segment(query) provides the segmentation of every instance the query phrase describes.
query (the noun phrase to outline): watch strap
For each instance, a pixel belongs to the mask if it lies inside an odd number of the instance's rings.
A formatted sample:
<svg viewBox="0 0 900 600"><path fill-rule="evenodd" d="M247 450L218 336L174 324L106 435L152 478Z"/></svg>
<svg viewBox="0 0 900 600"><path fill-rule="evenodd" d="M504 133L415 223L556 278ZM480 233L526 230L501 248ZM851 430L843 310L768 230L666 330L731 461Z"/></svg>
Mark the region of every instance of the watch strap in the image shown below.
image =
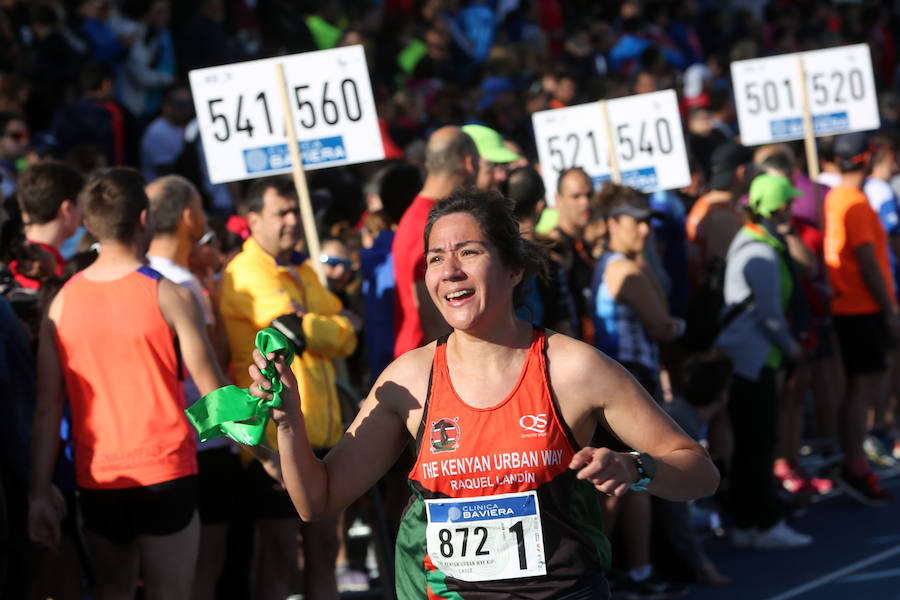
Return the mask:
<svg viewBox="0 0 900 600"><path fill-rule="evenodd" d="M632 491L646 491L648 486L652 479L645 469L641 457L641 453L632 451L634 452L628 452L633 458L639 478L636 482L632 483L629 487Z"/></svg>

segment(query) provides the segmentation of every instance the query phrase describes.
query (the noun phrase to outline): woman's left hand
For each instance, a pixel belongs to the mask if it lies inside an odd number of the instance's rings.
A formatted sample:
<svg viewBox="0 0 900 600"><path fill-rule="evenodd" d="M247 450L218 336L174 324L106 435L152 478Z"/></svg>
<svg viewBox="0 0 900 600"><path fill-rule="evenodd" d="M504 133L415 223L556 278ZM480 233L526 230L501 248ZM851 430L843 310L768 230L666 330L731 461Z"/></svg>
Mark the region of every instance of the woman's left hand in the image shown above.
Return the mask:
<svg viewBox="0 0 900 600"><path fill-rule="evenodd" d="M587 446L583 448L574 455L569 465L569 469L579 469L576 475L577 479L587 479L599 491L612 496L623 496L629 489L631 484L636 481L637 472L633 457L629 454L616 452L606 448L596 448Z"/></svg>

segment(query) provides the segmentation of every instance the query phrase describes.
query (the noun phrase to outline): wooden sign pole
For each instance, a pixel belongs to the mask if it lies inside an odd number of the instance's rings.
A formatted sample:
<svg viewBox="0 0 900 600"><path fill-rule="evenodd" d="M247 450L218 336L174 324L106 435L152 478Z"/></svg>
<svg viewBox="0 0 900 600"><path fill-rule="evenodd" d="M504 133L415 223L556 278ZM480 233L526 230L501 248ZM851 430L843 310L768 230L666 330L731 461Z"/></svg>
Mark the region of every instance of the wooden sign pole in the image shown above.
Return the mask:
<svg viewBox="0 0 900 600"><path fill-rule="evenodd" d="M306 179L302 164L302 158L291 111L289 98L283 64L279 62L276 66L276 73L281 97L289 149L291 154L293 179L298 196L302 223L310 263L323 285L327 284L319 257L321 252L315 220Z"/></svg>
<svg viewBox="0 0 900 600"><path fill-rule="evenodd" d="M612 132L607 103L604 99L599 102L604 122L608 146L611 172L611 180L617 184L621 184L621 174L615 149L613 133Z"/></svg>
<svg viewBox="0 0 900 600"><path fill-rule="evenodd" d="M818 214L820 202L818 181L819 175L819 163L816 144L816 138L810 105L806 79L805 66L803 62L802 54L798 54L797 59L801 85L800 90L803 114L805 149L807 163L808 175L812 182L815 203Z"/></svg>

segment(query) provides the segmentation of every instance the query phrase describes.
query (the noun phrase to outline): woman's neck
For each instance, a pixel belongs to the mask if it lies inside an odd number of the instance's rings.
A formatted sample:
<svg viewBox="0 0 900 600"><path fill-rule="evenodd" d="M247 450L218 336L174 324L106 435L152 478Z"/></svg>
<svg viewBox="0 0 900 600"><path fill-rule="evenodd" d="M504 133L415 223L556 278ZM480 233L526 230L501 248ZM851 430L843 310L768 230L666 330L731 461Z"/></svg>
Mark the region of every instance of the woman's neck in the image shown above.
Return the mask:
<svg viewBox="0 0 900 600"><path fill-rule="evenodd" d="M487 333L468 331L454 330L448 341L448 350L452 351L453 355L467 361L480 362L495 360L496 358L530 346L532 337L533 326L517 318L511 313L504 323L495 324L488 329Z"/></svg>
<svg viewBox="0 0 900 600"><path fill-rule="evenodd" d="M617 243L613 240L609 240L611 241L607 244L607 248L609 251L621 254L630 259L634 260L639 253L625 248L620 244Z"/></svg>

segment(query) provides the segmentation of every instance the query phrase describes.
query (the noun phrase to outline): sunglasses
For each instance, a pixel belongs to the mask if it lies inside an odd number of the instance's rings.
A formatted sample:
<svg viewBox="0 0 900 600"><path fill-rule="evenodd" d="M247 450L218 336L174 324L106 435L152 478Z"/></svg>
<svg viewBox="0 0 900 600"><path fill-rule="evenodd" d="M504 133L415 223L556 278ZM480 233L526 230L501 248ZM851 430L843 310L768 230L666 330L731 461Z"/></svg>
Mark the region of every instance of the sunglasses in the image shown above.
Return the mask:
<svg viewBox="0 0 900 600"><path fill-rule="evenodd" d="M26 130L22 131L10 132L5 133L5 137L11 138L19 142L27 141L30 137L30 132Z"/></svg>
<svg viewBox="0 0 900 600"><path fill-rule="evenodd" d="M339 266L343 266L345 269L350 270L352 266L352 264L350 260L342 258L330 256L325 254L321 254L319 258L320 262L324 264L334 267Z"/></svg>
<svg viewBox="0 0 900 600"><path fill-rule="evenodd" d="M214 230L207 230L203 235L196 244L198 246L215 244L217 242L217 238L216 234Z"/></svg>

